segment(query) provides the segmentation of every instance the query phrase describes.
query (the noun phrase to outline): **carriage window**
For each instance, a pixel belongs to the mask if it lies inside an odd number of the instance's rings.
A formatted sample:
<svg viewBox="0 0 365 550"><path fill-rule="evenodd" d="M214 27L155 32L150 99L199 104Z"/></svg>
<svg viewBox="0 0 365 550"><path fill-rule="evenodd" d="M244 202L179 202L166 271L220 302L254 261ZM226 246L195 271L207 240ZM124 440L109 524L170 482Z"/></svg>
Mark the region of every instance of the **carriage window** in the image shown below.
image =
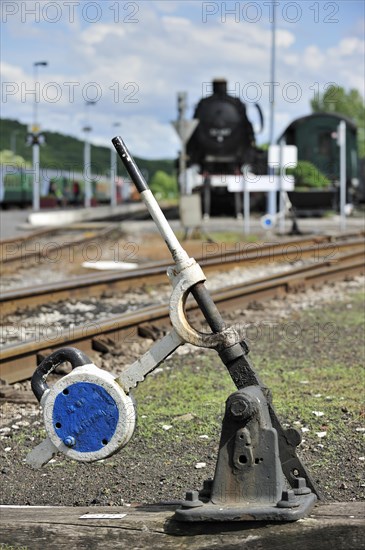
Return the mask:
<svg viewBox="0 0 365 550"><path fill-rule="evenodd" d="M325 156L330 154L331 148L331 144L332 140L331 133L326 131L327 132L323 132L318 135L318 153Z"/></svg>

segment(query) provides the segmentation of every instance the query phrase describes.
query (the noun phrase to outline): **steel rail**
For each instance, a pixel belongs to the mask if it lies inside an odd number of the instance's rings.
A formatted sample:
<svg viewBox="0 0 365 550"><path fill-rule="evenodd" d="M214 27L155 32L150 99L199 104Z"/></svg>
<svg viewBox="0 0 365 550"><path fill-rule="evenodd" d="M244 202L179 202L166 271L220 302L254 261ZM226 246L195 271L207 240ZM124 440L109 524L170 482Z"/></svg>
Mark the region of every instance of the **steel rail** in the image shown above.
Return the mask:
<svg viewBox="0 0 365 550"><path fill-rule="evenodd" d="M145 284L158 284L166 282L166 268L172 263L167 260L158 263L125 272L108 272L75 277L66 281L21 288L2 292L0 298L0 308L3 315L10 314L23 307L30 307L75 298L80 299L84 297L99 296L105 291L124 290L129 290L136 286L140 287ZM225 252L224 254L212 254L196 258L206 273L220 270L225 271L240 266L271 262L288 261L288 256L294 253L297 246L300 259L317 256L317 262L323 262L323 257L327 258L335 253L348 249L355 249L364 245L364 239L359 237L344 241L336 240L324 236L320 238L305 238L282 242L264 244L254 250Z"/></svg>
<svg viewBox="0 0 365 550"><path fill-rule="evenodd" d="M104 320L95 320L84 325L65 330L60 334L49 334L46 340L36 339L19 344L6 346L1 350L0 369L0 378L4 380L9 384L29 378L33 373L37 365L36 361L54 349L68 345L73 345L88 353L97 350L101 350L103 346L102 337L112 338L117 346L124 342L127 346L138 334L138 327L146 323L151 323L166 326L169 320L168 306L148 306L135 312L116 315ZM235 309L254 300L261 300L273 297L280 297L289 292L295 292L330 281L342 279L359 274L364 274L365 268L365 263L363 250L341 256L335 264L329 262L319 265L314 265L293 269L283 274L279 274L241 285L237 285L218 290L212 293L212 299L224 309ZM189 301L186 308L193 313L199 310L197 304Z"/></svg>
<svg viewBox="0 0 365 550"><path fill-rule="evenodd" d="M57 251L73 247L78 247L89 241L104 238L117 229L114 224L103 228L102 230L95 230L93 231L87 230L89 234L73 241L48 243L53 246L42 247L37 250L22 251L16 254L6 255L6 250L5 253L2 247L1 252L0 264L3 268L10 265L14 269L14 264L17 265L21 263L29 262L37 260L39 261L48 257L53 251ZM25 239L25 242L30 241L34 238L39 238L47 234L63 230L70 230L68 226L65 228L57 228L56 230L50 231L40 232L32 237ZM23 240L19 241L20 245L24 242Z"/></svg>
<svg viewBox="0 0 365 550"><path fill-rule="evenodd" d="M52 227L48 226L41 229L33 231L28 234L15 236L16 237L11 237L4 239L0 240L0 247L3 247L9 244L20 244L27 241L35 238L42 237L47 234L52 234L52 233L60 231L60 227ZM61 228L64 230L69 228L69 226Z"/></svg>
<svg viewBox="0 0 365 550"><path fill-rule="evenodd" d="M112 229L112 223L117 230L116 221L112 222L113 216L112 216L107 228L104 223L102 228L101 226L102 222L83 221L69 223L69 224L57 226L47 226L27 234L0 240L0 266L9 264L10 265L20 261L42 258L42 255L36 251L29 251L28 253L12 254L11 257L5 257L6 253L6 248L13 245L19 247L35 239L43 238L47 235L51 235L55 233L71 231L93 231L97 232L89 238L98 237L100 233L104 230ZM146 216L145 206L141 203L133 203L129 206L134 207L132 211L126 211L123 215L123 221L132 219L141 215ZM162 203L165 210L169 210L170 206L167 201ZM71 246L79 241L74 241L67 244ZM56 250L60 247L62 243L57 243ZM47 253L51 252L51 248L48 248ZM82 238L79 243L82 244ZM56 210L55 215L58 215ZM65 247L67 246L66 242Z"/></svg>

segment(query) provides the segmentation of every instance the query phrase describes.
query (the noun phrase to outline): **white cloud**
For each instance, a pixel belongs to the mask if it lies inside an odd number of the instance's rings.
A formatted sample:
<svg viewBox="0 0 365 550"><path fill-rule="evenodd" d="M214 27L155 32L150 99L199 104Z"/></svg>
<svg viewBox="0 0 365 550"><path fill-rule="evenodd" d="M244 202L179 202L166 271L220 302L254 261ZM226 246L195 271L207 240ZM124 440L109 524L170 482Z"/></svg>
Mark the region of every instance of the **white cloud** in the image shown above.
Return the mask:
<svg viewBox="0 0 365 550"><path fill-rule="evenodd" d="M278 29L276 33L276 43L278 48L282 47L287 48L293 45L295 41L295 35L292 33L286 30L282 30Z"/></svg>
<svg viewBox="0 0 365 550"><path fill-rule="evenodd" d="M324 64L326 60L326 56L321 52L317 46L311 45L305 49L303 57L303 61L306 67L310 69L317 70L321 68Z"/></svg>
<svg viewBox="0 0 365 550"><path fill-rule="evenodd" d="M328 50L328 54L334 57L346 57L354 55L359 55L364 56L365 52L365 44L364 40L362 40L356 37L348 37L341 40L337 46Z"/></svg>
<svg viewBox="0 0 365 550"><path fill-rule="evenodd" d="M102 42L104 39L113 40L117 37L122 37L126 34L123 26L119 26L103 24L98 24L91 29L89 28L84 29L81 33L80 36L81 41L89 45L96 45Z"/></svg>
<svg viewBox="0 0 365 550"><path fill-rule="evenodd" d="M164 16L163 19L163 23L166 28L170 27L173 28L181 28L185 26L185 28L189 27L192 23L187 19L182 17Z"/></svg>
<svg viewBox="0 0 365 550"><path fill-rule="evenodd" d="M237 24L232 17L223 24L215 20L203 25L201 21L179 16L180 2L139 2L138 23L113 23L110 16L86 27L76 18L75 24L43 26L36 30L44 46L42 51L32 52L34 59L45 57L49 60L49 67L39 71L39 79L43 87L53 80L62 87L62 98L56 103L43 100L40 106L40 114L48 128L81 136L85 115L83 91L94 81L100 88L102 97L91 113L94 141L109 143L113 122L121 120L123 133L136 154L151 157L174 156L179 146L178 140L168 122L176 116L176 91L188 90L191 116L193 105L201 98L206 84L215 76L227 77L230 87L245 100L245 92L253 94L254 88L247 89L247 83L257 83L263 93L260 102L268 116L268 86L263 85L270 80L270 57L271 31L263 20L255 24L241 22ZM277 28L277 78L280 84L276 94L276 134L294 118L309 112L309 101L313 95L313 84L317 82L322 92L324 83L335 80L340 86L362 88L363 68L362 52L364 44L360 37L346 36L326 50L321 49L314 39L299 51L295 34L287 29ZM32 67L16 62L3 64L3 74L7 79L32 84ZM8 111L15 117L31 118L32 97L21 105L14 96L7 104ZM296 82L302 91L301 98L297 103L285 100L284 88L288 82ZM34 48L25 29L24 42L18 32L17 40L21 49ZM70 104L66 82L78 82L75 88L75 101Z"/></svg>
<svg viewBox="0 0 365 550"><path fill-rule="evenodd" d="M159 11L167 13L173 13L177 11L179 7L179 3L175 1L171 0L162 0L160 1L154 1L153 3Z"/></svg>
<svg viewBox="0 0 365 550"><path fill-rule="evenodd" d="M160 122L151 115L147 117L143 116L131 116L122 123L122 127L118 130L123 136L127 143L129 148L134 155L150 158L156 158L155 150L160 152L159 157L171 157L171 144L174 148L173 151L177 151L179 145L179 141L174 129L168 122ZM162 154L166 149L167 143L170 148L170 154ZM95 142L101 142L101 136L95 136ZM110 138L106 138L105 145L110 145Z"/></svg>
<svg viewBox="0 0 365 550"><path fill-rule="evenodd" d="M3 83L8 80L11 81L19 82L25 78L25 75L21 67L18 67L2 61L0 63L0 69L2 76L2 81Z"/></svg>
<svg viewBox="0 0 365 550"><path fill-rule="evenodd" d="M286 54L282 55L282 59L284 63L290 66L296 66L298 63L299 57L297 54L289 53L290 54Z"/></svg>

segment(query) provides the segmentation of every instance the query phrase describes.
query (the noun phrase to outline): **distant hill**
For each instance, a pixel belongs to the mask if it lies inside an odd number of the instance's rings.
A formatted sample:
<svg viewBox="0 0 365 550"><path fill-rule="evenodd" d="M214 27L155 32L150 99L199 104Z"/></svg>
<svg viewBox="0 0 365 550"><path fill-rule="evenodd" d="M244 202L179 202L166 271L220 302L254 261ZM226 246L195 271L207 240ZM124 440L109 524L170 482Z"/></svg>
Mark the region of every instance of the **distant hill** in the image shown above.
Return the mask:
<svg viewBox="0 0 365 550"><path fill-rule="evenodd" d="M82 172L83 168L83 154L84 142L74 137L55 132L44 131L46 145L41 148L41 166L56 167L60 166L67 167L71 166L76 171ZM11 143L12 139L16 138L16 154L22 156L26 161L31 161L32 157L32 148L26 145L27 130L27 126L15 120L7 119L0 119L0 150L11 150ZM92 172L102 175L109 175L110 163L110 149L106 147L91 145ZM134 157L143 173L148 173L148 178L152 179L153 176L159 169L171 175L174 170L174 164L173 160L166 159L156 160L150 160ZM118 162L118 174L125 173L123 169Z"/></svg>

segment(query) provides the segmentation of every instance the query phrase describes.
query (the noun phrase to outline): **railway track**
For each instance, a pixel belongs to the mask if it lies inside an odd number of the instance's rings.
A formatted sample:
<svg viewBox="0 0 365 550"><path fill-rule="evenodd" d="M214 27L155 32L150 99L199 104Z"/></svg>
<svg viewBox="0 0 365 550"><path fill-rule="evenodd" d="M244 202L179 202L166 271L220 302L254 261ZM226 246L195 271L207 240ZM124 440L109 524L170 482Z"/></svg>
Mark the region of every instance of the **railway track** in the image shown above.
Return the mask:
<svg viewBox="0 0 365 550"><path fill-rule="evenodd" d="M31 340L15 345L5 346L2 351L0 363L0 378L9 384L30 378L40 360L54 349L68 345L76 346L87 353L108 351L114 346L128 345L139 335L151 336L155 327L166 327L169 323L168 305L164 306L148 306L134 312L121 315L115 315L107 319L101 319L82 326L73 327L56 334L48 334L46 340ZM280 297L289 292L296 292L328 282L343 279L365 273L364 246L357 250L341 254L334 263L330 261L308 265L264 278L248 283L222 288L212 294L214 300L222 311L239 308L254 300L262 300L274 297ZM193 314L197 314L198 306L192 301L187 304L187 309Z"/></svg>
<svg viewBox="0 0 365 550"><path fill-rule="evenodd" d="M46 228L23 237L5 240L0 242L0 265L2 270L14 271L19 267L33 263L41 263L43 260L53 258L52 254L71 248L74 250L88 242L105 238L117 229L115 224L110 224L101 228L89 227L84 228L80 225L73 224L59 228ZM78 238L67 238L73 232L80 233L83 235ZM55 238L51 242L49 238Z"/></svg>
<svg viewBox="0 0 365 550"><path fill-rule="evenodd" d="M68 248L74 247L76 252L78 247L93 240L101 239L107 237L114 229L118 231L121 221L125 222L131 220L144 220L149 217L143 204L139 202L129 204L129 209L123 213L119 214L120 220L112 217L107 226L101 221L81 221L59 226L49 226L33 232L27 235L14 237L0 241L0 266L2 269L13 270L20 266L30 262L35 262L39 263L43 260L52 257L52 253L57 253ZM168 202L162 202L162 206L163 210L167 216L177 216L177 210L175 206L171 206ZM58 237L59 234L64 235L71 232L85 233L80 239L68 239L66 242ZM55 239L51 242L47 241L50 237ZM71 257L68 253L64 257Z"/></svg>
<svg viewBox="0 0 365 550"><path fill-rule="evenodd" d="M145 285L154 285L167 282L166 275L166 269L172 262L168 260L125 272L109 272L79 276L65 281L33 286L2 292L0 298L0 307L3 315L10 314L24 307L31 308L72 298L79 299L92 296L97 297L106 291L128 290ZM225 271L238 267L251 266L258 263L291 262L305 259L309 259L318 264L322 264L327 261L337 261L337 256L345 251L361 249L364 245L364 240L361 234L353 234L335 238L327 236L312 238L306 237L285 242L280 242L265 244L260 246L250 245L245 249L228 252L214 253L196 258L207 273L219 271Z"/></svg>

